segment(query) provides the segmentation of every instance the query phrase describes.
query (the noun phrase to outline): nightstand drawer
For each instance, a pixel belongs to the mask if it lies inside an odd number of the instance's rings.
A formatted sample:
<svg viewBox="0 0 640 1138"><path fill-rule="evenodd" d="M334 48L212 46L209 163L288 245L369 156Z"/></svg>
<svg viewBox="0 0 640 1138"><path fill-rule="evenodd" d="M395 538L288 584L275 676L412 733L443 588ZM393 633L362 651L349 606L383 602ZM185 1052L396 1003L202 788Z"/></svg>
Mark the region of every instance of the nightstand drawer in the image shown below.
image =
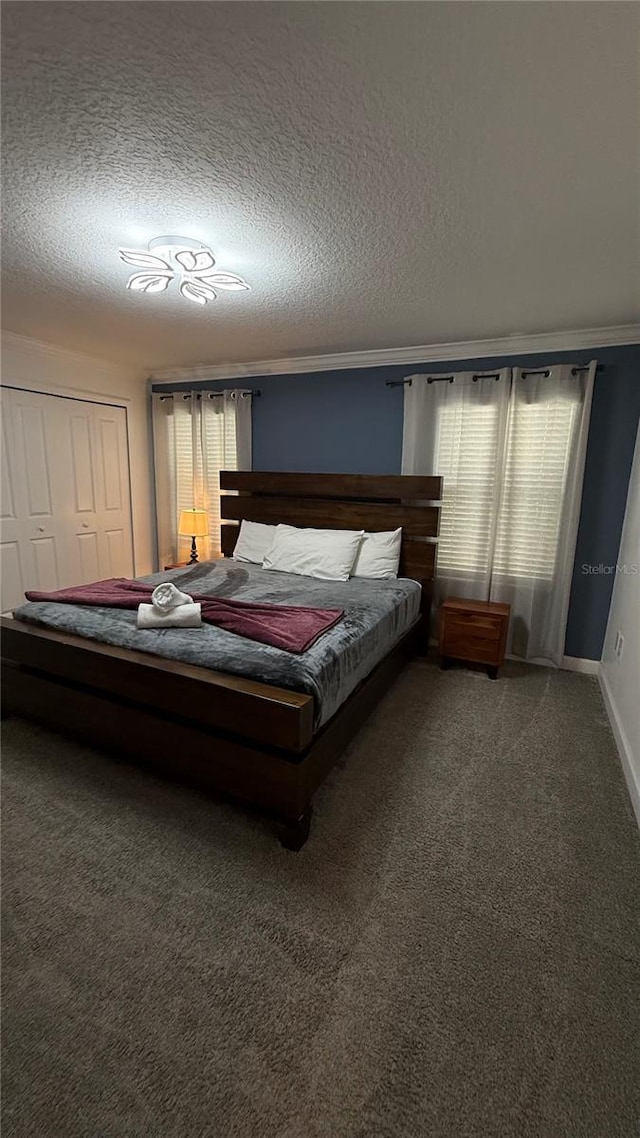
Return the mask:
<svg viewBox="0 0 640 1138"><path fill-rule="evenodd" d="M478 637L468 632L464 635L457 636L450 635L448 631L444 638L443 655L476 662L494 664L498 662L498 642L494 640L489 640Z"/></svg>
<svg viewBox="0 0 640 1138"><path fill-rule="evenodd" d="M446 637L467 638L471 635L476 638L486 640L499 640L501 633L502 619L489 616L479 616L472 614L456 614L456 616L448 616L446 623Z"/></svg>
<svg viewBox="0 0 640 1138"><path fill-rule="evenodd" d="M443 602L440 612L440 626L439 647L441 667L447 668L452 660L456 660L485 665L490 678L497 679L498 668L503 664L510 614L510 606L499 602L474 601L464 598L449 598Z"/></svg>

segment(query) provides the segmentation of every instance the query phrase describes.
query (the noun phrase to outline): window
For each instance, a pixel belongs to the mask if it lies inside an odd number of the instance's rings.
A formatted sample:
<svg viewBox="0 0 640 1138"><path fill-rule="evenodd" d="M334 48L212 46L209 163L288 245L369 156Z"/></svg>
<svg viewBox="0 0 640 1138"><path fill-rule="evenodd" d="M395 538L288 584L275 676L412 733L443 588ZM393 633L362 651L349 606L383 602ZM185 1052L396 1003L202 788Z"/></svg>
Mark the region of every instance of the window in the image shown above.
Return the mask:
<svg viewBox="0 0 640 1138"><path fill-rule="evenodd" d="M195 508L206 510L208 515L208 535L198 541L199 556L203 560L220 551L220 471L251 468L251 391L230 390L221 392L176 392L172 396L154 395L153 407L158 539L161 561L183 561L189 554L190 539L176 533L181 510Z"/></svg>
<svg viewBox="0 0 640 1138"><path fill-rule="evenodd" d="M204 411L202 418L202 457L203 469L200 473L203 486L202 498L209 515L210 529L210 546L212 551L220 552L220 529L221 519L219 474L220 470L234 470L238 468L236 409L236 399L225 400L221 395L213 398L203 397Z"/></svg>
<svg viewBox="0 0 640 1138"><path fill-rule="evenodd" d="M577 401L554 399L541 403L526 403L517 399L512 403L507 440L505 468L497 528L493 573L511 577L551 579L554 574L565 489L572 449L572 442L580 408Z"/></svg>
<svg viewBox="0 0 640 1138"><path fill-rule="evenodd" d="M526 659L562 664L578 528L591 401L597 361L587 364L567 363L492 371L412 376L404 388L403 469L404 474L438 474L444 476L435 593L436 600L455 595L504 603L512 607L507 651Z"/></svg>
<svg viewBox="0 0 640 1138"><path fill-rule="evenodd" d="M489 574L522 578L551 579L554 572L567 475L580 411L580 401L554 396L542 402L527 402L516 394L511 400L506 429L506 443L501 439L500 408L496 405L474 405L467 401L438 408L434 470L443 475L444 485L438 557L439 571L456 576ZM504 472L500 480L501 450L505 447ZM495 529L495 553L490 562Z"/></svg>
<svg viewBox="0 0 640 1138"><path fill-rule="evenodd" d="M438 551L438 569L457 573L488 573L497 483L496 455L499 444L499 413L497 407L489 405L476 406L460 403L441 407L438 412L434 469L444 480Z"/></svg>

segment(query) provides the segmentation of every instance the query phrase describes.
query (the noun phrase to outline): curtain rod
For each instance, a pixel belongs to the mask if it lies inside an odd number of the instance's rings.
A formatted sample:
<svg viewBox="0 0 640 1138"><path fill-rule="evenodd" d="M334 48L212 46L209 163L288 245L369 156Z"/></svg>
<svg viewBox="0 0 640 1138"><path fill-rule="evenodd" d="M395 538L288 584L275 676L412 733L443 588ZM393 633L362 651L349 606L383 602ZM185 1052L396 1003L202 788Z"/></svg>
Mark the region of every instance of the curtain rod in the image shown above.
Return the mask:
<svg viewBox="0 0 640 1138"><path fill-rule="evenodd" d="M455 375L446 375L444 376L427 376L427 383L442 382L454 383ZM521 374L523 378L530 375L543 375L547 378L550 374L550 369L540 369L538 370L523 370ZM410 385L412 384L412 378L406 378L401 380L394 380L386 381L386 386L391 387L396 387ZM481 378L492 378L498 381L502 373L479 373L473 374L472 378L474 382ZM571 368L571 374L575 375L580 372L588 370L591 365L583 365ZM604 364L598 364L596 370L601 373L604 369Z"/></svg>
<svg viewBox="0 0 640 1138"><path fill-rule="evenodd" d="M440 382L454 382L455 375L446 375L444 376L431 376L427 377L427 383ZM386 386L391 387L403 386L412 384L412 378L406 378L402 380L392 381L386 381ZM492 378L496 380L500 379L500 373L479 373L472 376L474 382L481 378Z"/></svg>
<svg viewBox="0 0 640 1138"><path fill-rule="evenodd" d="M522 370L521 375L523 378L531 375L542 375L546 377L550 376L550 369L532 369ZM571 368L571 374L575 375L581 372L589 369L590 365L583 365ZM596 372L601 372L605 369L603 364L598 364L596 368Z"/></svg>
<svg viewBox="0 0 640 1138"><path fill-rule="evenodd" d="M201 399L203 394L207 395L209 399L223 396L224 392L220 391L221 392L196 392L196 398ZM262 395L260 390L242 390L239 394L248 394L254 397L258 397ZM168 399L173 399L175 395L180 395L179 390L171 394L163 395L159 395L159 401L164 401ZM182 398L186 400L191 398L191 393L187 392L182 394Z"/></svg>

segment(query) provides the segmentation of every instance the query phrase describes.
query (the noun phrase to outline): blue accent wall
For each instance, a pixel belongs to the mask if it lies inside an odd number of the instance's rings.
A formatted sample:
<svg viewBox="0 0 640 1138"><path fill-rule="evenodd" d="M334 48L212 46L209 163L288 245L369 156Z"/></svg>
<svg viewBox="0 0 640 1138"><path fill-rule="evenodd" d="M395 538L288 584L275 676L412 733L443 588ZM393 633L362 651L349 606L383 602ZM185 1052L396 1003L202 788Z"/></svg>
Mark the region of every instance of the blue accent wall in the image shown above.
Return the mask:
<svg viewBox="0 0 640 1138"><path fill-rule="evenodd" d="M261 390L262 396L253 403L253 464L254 470L362 473L400 473L401 466L403 405L403 388L387 388L386 382L423 370L433 374L472 369L485 371L506 366L541 366L551 362L586 363L595 356L604 367L595 380L581 511L566 640L566 655L600 660L613 584L613 572L584 573L583 565L612 567L617 559L636 434L640 417L640 344L589 351L489 358L309 373L171 385L172 389L241 387Z"/></svg>

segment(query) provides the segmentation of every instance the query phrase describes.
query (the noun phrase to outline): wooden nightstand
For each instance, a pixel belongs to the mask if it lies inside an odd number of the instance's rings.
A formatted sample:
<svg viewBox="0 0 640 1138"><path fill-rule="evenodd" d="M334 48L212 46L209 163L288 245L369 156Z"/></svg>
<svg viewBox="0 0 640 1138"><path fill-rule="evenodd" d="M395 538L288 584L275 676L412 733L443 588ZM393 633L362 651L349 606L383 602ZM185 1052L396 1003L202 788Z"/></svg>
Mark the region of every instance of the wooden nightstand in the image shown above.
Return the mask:
<svg viewBox="0 0 640 1138"><path fill-rule="evenodd" d="M497 679L498 668L503 664L510 613L510 604L478 601L463 598L447 598L440 607L439 650L441 667L446 668L450 660L454 659L486 665L490 679Z"/></svg>

